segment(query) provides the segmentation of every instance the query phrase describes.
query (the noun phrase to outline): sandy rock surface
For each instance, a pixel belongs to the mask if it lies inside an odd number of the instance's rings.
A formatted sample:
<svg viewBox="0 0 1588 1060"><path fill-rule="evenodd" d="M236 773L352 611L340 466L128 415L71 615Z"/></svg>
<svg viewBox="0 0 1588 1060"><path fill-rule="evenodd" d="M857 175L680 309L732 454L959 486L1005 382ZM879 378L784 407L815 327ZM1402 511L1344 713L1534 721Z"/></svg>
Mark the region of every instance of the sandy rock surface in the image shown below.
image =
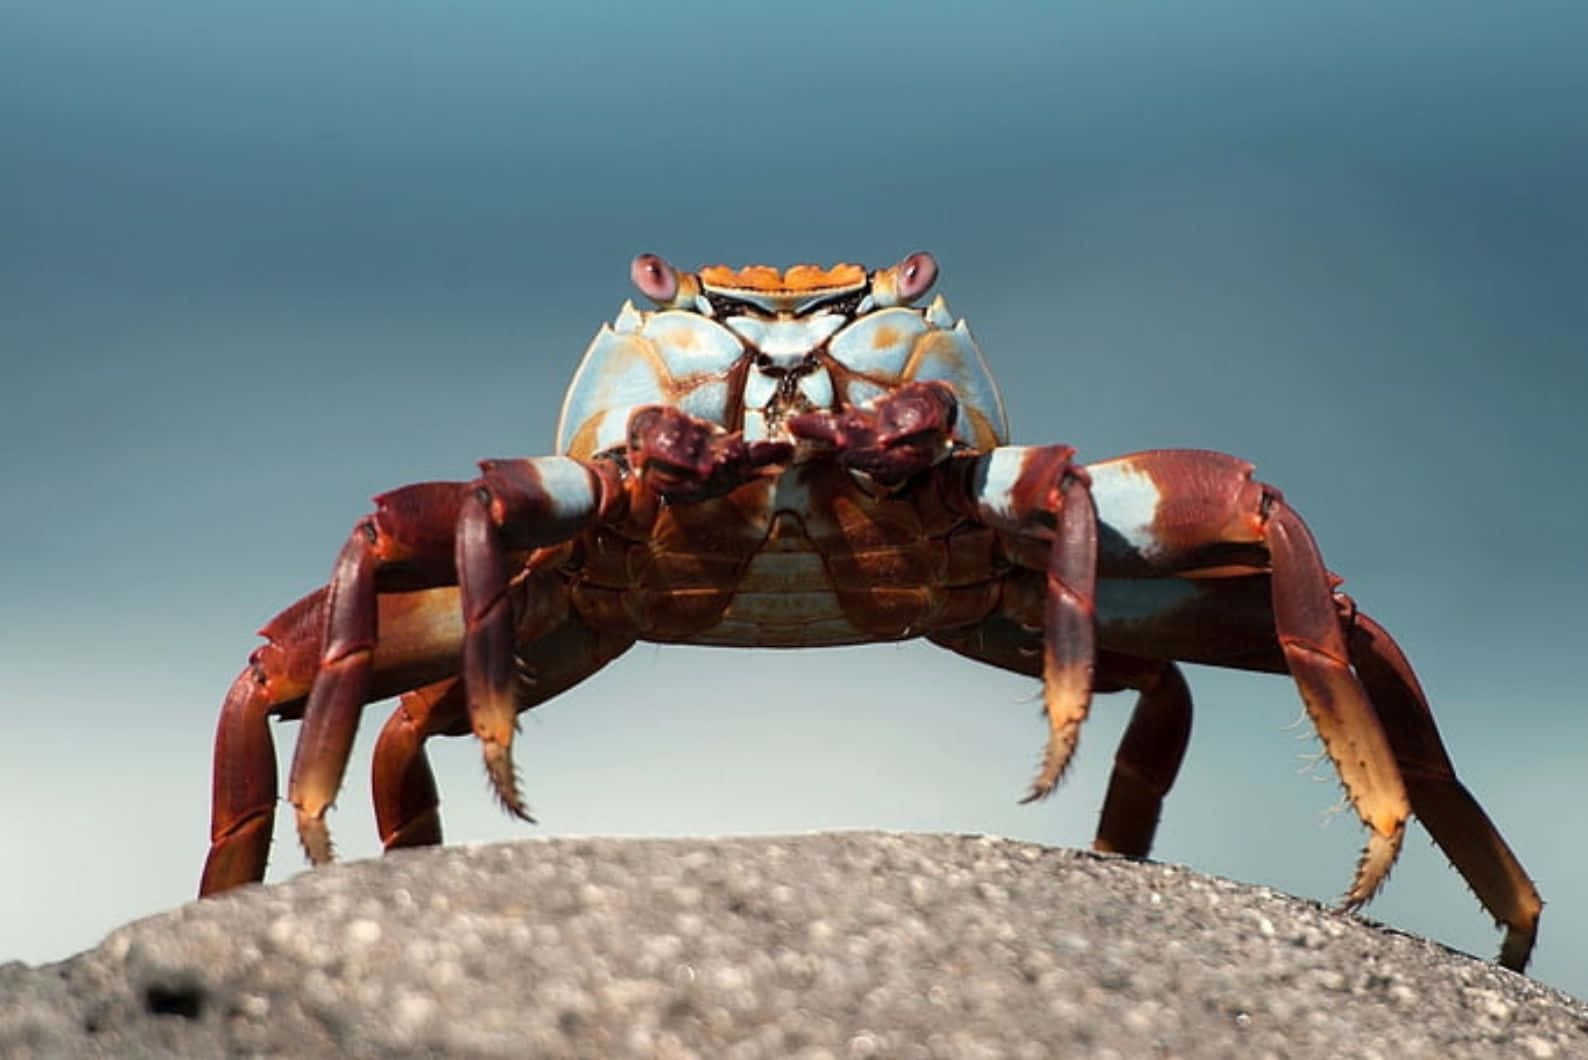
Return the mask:
<svg viewBox="0 0 1588 1060"><path fill-rule="evenodd" d="M37 970L15 963L0 967L0 1056L415 1055L585 1057L1227 1057L1588 1057L1588 1005L1492 965L1271 891L1202 876L1189 870L983 837L849 833L713 840L554 840L428 850L331 868L146 919L115 931L97 949Z"/></svg>

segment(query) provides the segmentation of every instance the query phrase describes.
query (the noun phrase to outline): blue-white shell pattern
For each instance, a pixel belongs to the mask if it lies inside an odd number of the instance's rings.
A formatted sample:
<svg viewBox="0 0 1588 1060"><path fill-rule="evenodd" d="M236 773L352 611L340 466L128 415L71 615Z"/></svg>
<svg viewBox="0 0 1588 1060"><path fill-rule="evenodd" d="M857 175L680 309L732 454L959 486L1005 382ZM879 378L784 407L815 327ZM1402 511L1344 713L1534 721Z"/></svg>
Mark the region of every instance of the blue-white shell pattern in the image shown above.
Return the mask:
<svg viewBox="0 0 1588 1060"><path fill-rule="evenodd" d="M637 406L671 404L695 416L752 438L761 432L761 416L743 417L745 392L729 394L730 379L735 365L759 352L749 340L757 331L748 320L734 319L746 336L703 314L679 309L644 311L627 302L612 325L601 328L584 356L567 393L557 431L556 452L584 459L625 443L628 417ZM961 404L955 439L980 450L1006 443L1009 430L1001 395L965 323L953 320L940 296L924 309L901 306L870 310L835 330L824 323L805 329L816 343L826 338L825 351L845 379L836 387L823 360L801 380L800 392L821 407L865 406L891 389L912 381L942 380L954 388ZM769 392L753 363L742 366L739 386L751 378L750 394ZM786 370L795 352L779 348L773 359L779 370ZM742 413L729 423L730 407ZM798 334L798 329L782 328L781 334Z"/></svg>

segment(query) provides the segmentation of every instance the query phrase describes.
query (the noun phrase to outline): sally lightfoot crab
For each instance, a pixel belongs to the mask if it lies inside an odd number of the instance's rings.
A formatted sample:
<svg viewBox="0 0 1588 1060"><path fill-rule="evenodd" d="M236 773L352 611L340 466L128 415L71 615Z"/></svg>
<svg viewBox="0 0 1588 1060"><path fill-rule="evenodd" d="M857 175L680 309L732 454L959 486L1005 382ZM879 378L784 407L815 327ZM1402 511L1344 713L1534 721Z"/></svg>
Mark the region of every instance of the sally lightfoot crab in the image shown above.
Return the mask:
<svg viewBox="0 0 1588 1060"><path fill-rule="evenodd" d="M528 820L511 755L517 715L589 676L639 641L800 648L925 637L966 657L1041 679L1048 738L1028 800L1049 796L1071 758L1094 691L1136 690L1137 704L1118 752L1094 846L1145 857L1189 739L1192 704L1178 661L1290 674L1369 839L1343 902L1357 908L1384 883L1414 813L1505 931L1499 962L1520 971L1532 949L1542 902L1521 865L1454 772L1417 679L1391 636L1340 593L1302 519L1239 458L1196 450L1154 450L1081 466L1068 446L1010 446L1002 401L964 322L955 322L941 298L916 306L937 278L934 258L919 252L875 272L856 266L677 270L651 254L634 259L631 278L655 308L625 307L594 339L565 398L554 457L485 461L472 481L410 485L380 496L343 545L329 583L278 614L225 700L217 730L210 851L199 892L208 896L264 876L278 792L269 718L302 719L288 790L304 849L315 864L332 857L325 816L339 788L364 704L402 695L375 746L372 793L386 849L440 843L439 799L424 748L430 736L474 734L501 804Z"/></svg>

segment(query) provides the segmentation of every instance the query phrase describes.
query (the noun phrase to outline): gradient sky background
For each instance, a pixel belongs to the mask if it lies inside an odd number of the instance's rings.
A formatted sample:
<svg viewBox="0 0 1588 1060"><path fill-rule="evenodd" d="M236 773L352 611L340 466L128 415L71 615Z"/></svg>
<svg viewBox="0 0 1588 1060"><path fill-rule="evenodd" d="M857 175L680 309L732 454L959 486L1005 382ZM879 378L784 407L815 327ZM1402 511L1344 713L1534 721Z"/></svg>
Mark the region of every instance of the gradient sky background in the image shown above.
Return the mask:
<svg viewBox="0 0 1588 1060"><path fill-rule="evenodd" d="M561 393L586 342L626 297L629 257L655 250L682 264L856 260L876 265L931 248L952 308L967 317L1005 389L1017 441L1068 441L1093 458L1154 446L1205 446L1244 455L1304 513L1351 593L1396 634L1418 668L1461 774L1499 824L1548 899L1536 976L1588 996L1588 740L1584 453L1587 440L1588 8L1578 3L1051 5L803 4L222 4L8 4L0 13L0 670L8 703L0 786L10 865L0 877L0 959L54 960L95 943L116 924L188 901L206 848L210 743L220 698L269 615L321 581L370 494L410 480L469 477L475 458L548 452ZM572 833L684 835L850 828L986 831L1057 845L1088 843L1128 700L1101 700L1068 783L1048 804L1016 807L1042 745L1035 685L921 645L784 653L644 647L526 719L519 753L538 830L496 811L468 740L435 749L452 842ZM1198 727L1154 853L1164 860L1325 900L1343 890L1362 837L1329 775L1300 770L1315 746L1286 681L1193 668ZM1373 917L1490 958L1500 936L1422 831L1417 830ZM376 853L365 781L375 708L331 826L345 857ZM304 869L282 814L270 877Z"/></svg>

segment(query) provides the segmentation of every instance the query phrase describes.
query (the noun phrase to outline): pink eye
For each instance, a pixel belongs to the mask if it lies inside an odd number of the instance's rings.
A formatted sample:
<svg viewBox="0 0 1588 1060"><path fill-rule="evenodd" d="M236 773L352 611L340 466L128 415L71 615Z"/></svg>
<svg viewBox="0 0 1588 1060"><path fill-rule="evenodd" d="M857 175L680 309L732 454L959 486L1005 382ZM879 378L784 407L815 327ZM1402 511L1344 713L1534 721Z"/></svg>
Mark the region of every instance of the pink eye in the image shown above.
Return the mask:
<svg viewBox="0 0 1588 1060"><path fill-rule="evenodd" d="M647 297L658 303L670 303L678 293L678 280L675 270L660 256L652 254L641 254L633 259L631 266L631 279L637 289Z"/></svg>
<svg viewBox="0 0 1588 1060"><path fill-rule="evenodd" d="M938 267L934 257L929 252L914 252L901 261L897 267L897 290L901 302L908 303L918 298L928 290L936 280Z"/></svg>

